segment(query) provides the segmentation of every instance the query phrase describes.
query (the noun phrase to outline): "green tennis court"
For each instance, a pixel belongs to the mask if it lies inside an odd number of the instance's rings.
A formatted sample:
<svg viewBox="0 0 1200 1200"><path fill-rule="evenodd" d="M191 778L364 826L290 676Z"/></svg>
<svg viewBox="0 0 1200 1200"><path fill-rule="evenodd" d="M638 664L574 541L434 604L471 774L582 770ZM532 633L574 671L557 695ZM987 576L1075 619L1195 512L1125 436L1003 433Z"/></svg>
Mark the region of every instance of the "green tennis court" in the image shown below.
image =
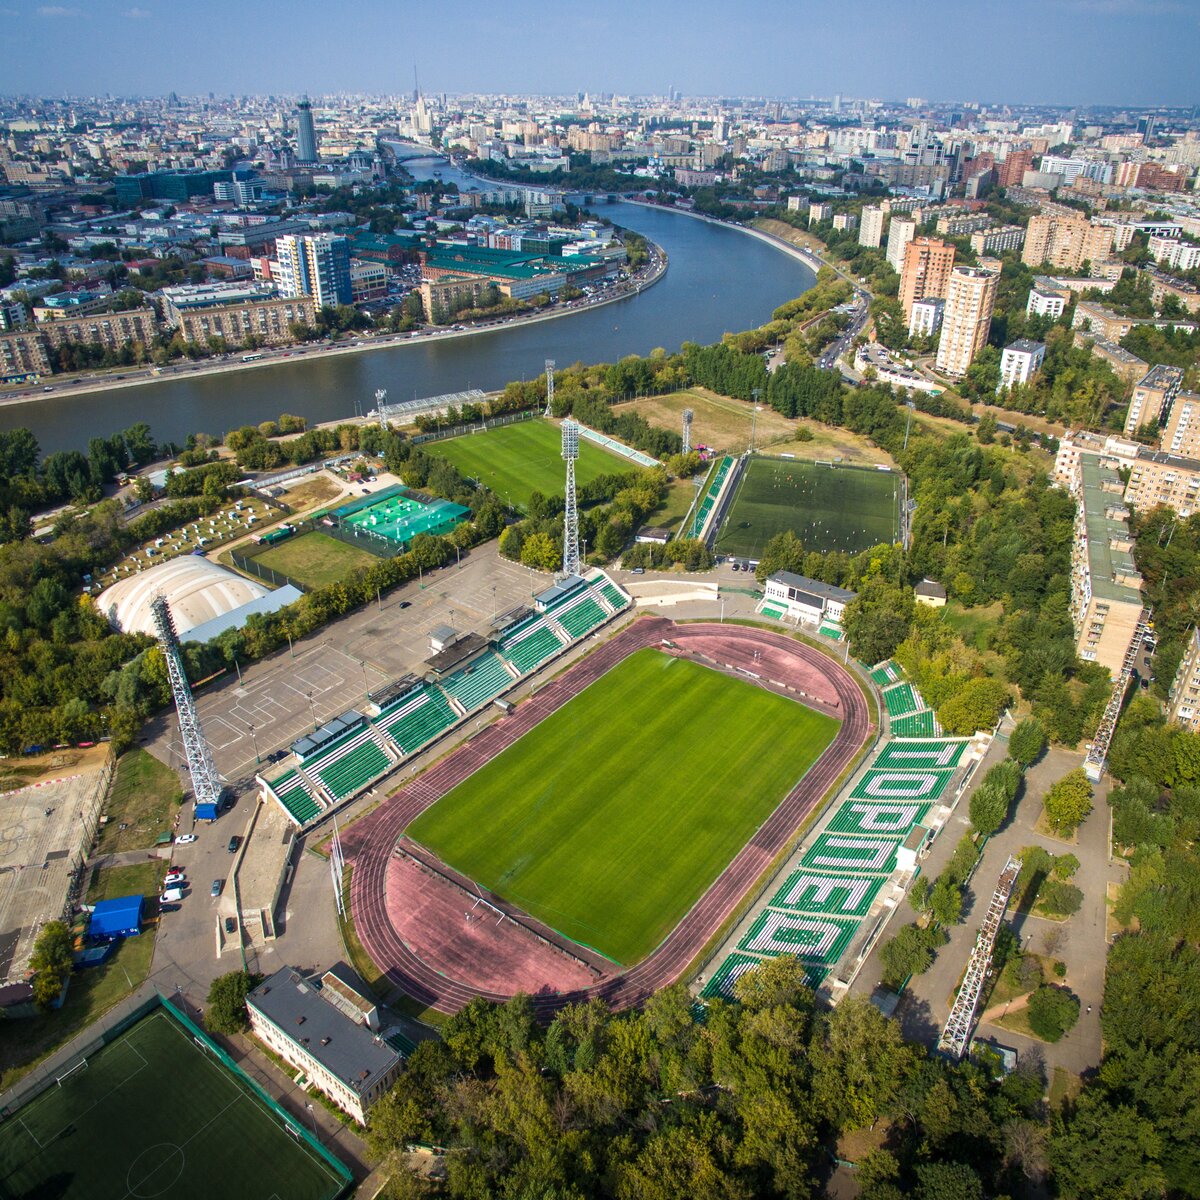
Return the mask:
<svg viewBox="0 0 1200 1200"><path fill-rule="evenodd" d="M755 457L747 464L716 541L717 552L736 557L759 558L772 536L789 530L795 533L806 549L824 552L839 551L854 553L897 540L901 474L894 472L797 460Z"/></svg>
<svg viewBox="0 0 1200 1200"><path fill-rule="evenodd" d="M333 1200L346 1190L351 1176L321 1154L300 1128L269 1107L240 1075L227 1067L164 1007L143 1018L0 1124L0 1197L64 1200L128 1200L163 1196L179 1200Z"/></svg>

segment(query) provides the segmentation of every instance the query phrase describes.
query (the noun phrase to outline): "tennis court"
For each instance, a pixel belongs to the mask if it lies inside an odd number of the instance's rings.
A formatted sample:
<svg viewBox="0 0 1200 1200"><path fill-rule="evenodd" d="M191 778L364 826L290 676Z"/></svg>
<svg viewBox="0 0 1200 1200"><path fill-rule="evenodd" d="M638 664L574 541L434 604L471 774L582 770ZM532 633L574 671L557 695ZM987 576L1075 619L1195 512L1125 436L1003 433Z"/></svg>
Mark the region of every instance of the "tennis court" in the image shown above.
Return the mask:
<svg viewBox="0 0 1200 1200"><path fill-rule="evenodd" d="M164 1006L142 1018L123 1034L88 1057L0 1125L0 1197L44 1197L56 1200L128 1200L166 1196L175 1200L336 1200L352 1182L347 1171L324 1157L304 1132L267 1105L237 1071L229 1069Z"/></svg>
<svg viewBox="0 0 1200 1200"><path fill-rule="evenodd" d="M857 552L897 540L901 475L896 472L797 460L756 457L749 461L737 486L737 491L717 538L716 549L721 554L757 559L770 539L780 532L793 531L807 550Z"/></svg>

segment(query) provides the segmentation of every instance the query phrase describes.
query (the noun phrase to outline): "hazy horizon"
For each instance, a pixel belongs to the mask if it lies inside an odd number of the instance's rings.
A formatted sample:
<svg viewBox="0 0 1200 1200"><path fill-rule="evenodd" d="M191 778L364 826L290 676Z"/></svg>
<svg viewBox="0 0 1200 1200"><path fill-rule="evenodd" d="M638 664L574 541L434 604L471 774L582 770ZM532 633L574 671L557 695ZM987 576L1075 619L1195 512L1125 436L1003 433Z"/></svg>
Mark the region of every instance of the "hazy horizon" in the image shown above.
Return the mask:
<svg viewBox="0 0 1200 1200"><path fill-rule="evenodd" d="M363 0L345 15L311 0L266 0L250 5L218 0L182 7L151 0L81 0L52 4L0 0L7 44L2 90L10 95L314 94L384 95L411 91L415 62L425 92L558 95L588 91L653 97L674 87L685 95L791 97L844 95L897 100L916 95L932 102L1070 106L1189 107L1195 103L1195 61L1200 48L1200 4L1193 0L1014 0L1002 7L983 0L928 0L919 17L884 0L852 0L837 6L804 0L767 0L740 12L710 0L663 0L641 5L616 0L601 9L568 3L550 11L527 0L514 0L501 11L452 2L412 9L382 0Z"/></svg>

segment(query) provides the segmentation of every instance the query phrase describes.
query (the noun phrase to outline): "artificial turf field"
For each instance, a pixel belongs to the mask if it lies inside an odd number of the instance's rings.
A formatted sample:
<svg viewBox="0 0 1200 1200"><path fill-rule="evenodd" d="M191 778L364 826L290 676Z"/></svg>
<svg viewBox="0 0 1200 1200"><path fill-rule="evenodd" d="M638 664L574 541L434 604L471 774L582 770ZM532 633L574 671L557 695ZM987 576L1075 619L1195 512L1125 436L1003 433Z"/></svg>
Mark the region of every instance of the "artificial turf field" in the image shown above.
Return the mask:
<svg viewBox="0 0 1200 1200"><path fill-rule="evenodd" d="M309 588L319 588L347 577L351 572L368 567L378 560L368 552L338 540L322 532L311 531L289 539L256 556L256 562Z"/></svg>
<svg viewBox="0 0 1200 1200"><path fill-rule="evenodd" d="M342 1193L346 1181L304 1140L289 1133L280 1120L243 1082L197 1045L188 1031L163 1009L144 1017L116 1040L87 1059L87 1066L48 1088L0 1126L0 1197L86 1200L168 1196L174 1200L331 1200Z"/></svg>
<svg viewBox="0 0 1200 1200"><path fill-rule="evenodd" d="M540 419L534 419L422 445L423 452L445 457L465 476L477 479L506 501L524 509L532 492L537 490L547 497L563 495L566 470L561 455L561 433L559 424ZM635 469L636 464L611 454L595 444L581 439L576 470L577 485L583 485L604 474L623 473Z"/></svg>
<svg viewBox="0 0 1200 1200"><path fill-rule="evenodd" d="M899 477L898 473L796 460L755 457L748 463L715 544L718 554L758 559L772 536L791 529L807 550L858 552L882 543L891 544L898 536Z"/></svg>
<svg viewBox="0 0 1200 1200"><path fill-rule="evenodd" d="M641 960L664 939L831 742L839 722L790 700L689 661L644 648L627 658L422 814L406 831L450 865L564 934L627 966Z"/></svg>

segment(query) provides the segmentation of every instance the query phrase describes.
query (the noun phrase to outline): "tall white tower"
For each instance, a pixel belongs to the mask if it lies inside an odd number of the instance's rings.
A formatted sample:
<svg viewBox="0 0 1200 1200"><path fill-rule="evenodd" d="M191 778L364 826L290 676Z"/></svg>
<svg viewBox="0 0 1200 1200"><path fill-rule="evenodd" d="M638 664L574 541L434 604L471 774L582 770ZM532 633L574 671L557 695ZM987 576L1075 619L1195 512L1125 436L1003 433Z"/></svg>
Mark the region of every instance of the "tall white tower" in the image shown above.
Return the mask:
<svg viewBox="0 0 1200 1200"><path fill-rule="evenodd" d="M219 806L222 787L204 735L192 693L185 674L177 635L166 599L160 593L151 600L151 611L157 636L164 658L177 709L181 736L193 786L195 804L198 808L206 805Z"/></svg>
<svg viewBox="0 0 1200 1200"><path fill-rule="evenodd" d="M546 404L543 416L547 419L553 417L554 380L555 360L551 359L545 359L546 383Z"/></svg>
<svg viewBox="0 0 1200 1200"><path fill-rule="evenodd" d="M578 575L580 570L578 515L576 498L575 465L579 451L579 424L567 418L562 425L562 456L566 463L566 473L562 568L564 575Z"/></svg>
<svg viewBox="0 0 1200 1200"><path fill-rule="evenodd" d="M694 412L690 408L683 410L682 416L682 454L686 456L690 452L691 446L691 432L694 416Z"/></svg>

